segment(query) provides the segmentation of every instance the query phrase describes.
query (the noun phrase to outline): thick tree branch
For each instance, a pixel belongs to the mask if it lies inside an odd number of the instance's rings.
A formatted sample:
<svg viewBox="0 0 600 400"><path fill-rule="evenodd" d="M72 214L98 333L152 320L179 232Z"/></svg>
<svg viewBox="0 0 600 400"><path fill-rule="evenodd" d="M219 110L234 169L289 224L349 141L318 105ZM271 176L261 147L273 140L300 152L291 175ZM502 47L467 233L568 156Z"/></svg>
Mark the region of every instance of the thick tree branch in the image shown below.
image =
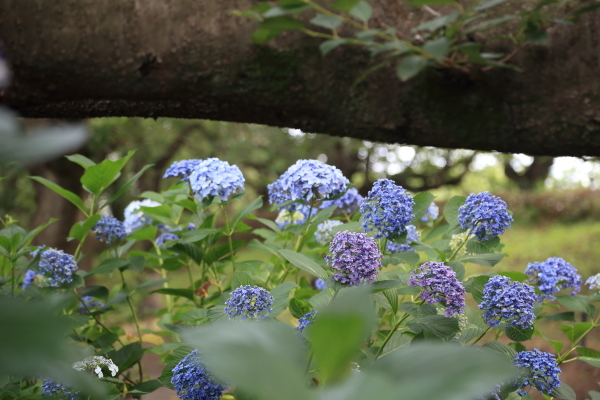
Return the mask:
<svg viewBox="0 0 600 400"><path fill-rule="evenodd" d="M383 142L547 155L600 155L600 40L600 15L589 15L577 26L557 28L552 34L550 47L530 46L512 58L525 72L494 70L471 77L455 71L431 70L406 83L399 82L391 68L382 68L352 90L353 83L373 62L358 48L339 48L323 59L317 51L319 41L291 32L267 46L254 46L249 39L255 23L228 14L229 10L250 8L252 0L146 0L81 0L74 2L23 0L0 1L0 38L15 74L14 84L0 100L26 117L75 118L122 116L198 118L258 123ZM376 23L399 27L404 33L413 13L399 1L372 0Z"/></svg>

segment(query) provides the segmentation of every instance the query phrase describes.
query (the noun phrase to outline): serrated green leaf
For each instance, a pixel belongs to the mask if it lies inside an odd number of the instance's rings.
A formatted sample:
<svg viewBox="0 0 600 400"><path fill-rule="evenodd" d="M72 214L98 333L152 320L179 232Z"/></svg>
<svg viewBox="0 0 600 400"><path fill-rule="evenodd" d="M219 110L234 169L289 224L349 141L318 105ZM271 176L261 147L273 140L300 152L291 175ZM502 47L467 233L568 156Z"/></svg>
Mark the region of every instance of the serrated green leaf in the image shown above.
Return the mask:
<svg viewBox="0 0 600 400"><path fill-rule="evenodd" d="M575 319L574 312L570 311L571 312L565 312L553 314L545 315L543 317L550 320L555 321L562 321L575 322Z"/></svg>
<svg viewBox="0 0 600 400"><path fill-rule="evenodd" d="M101 219L101 215L97 214L92 216L91 216L85 220L80 222L75 223L72 227L69 233L69 237L80 241L89 234L93 226Z"/></svg>
<svg viewBox="0 0 600 400"><path fill-rule="evenodd" d="M505 257L505 254L500 254L497 253L493 254L486 254L468 255L462 257L458 260L464 263L472 263L489 267L493 267Z"/></svg>
<svg viewBox="0 0 600 400"><path fill-rule="evenodd" d="M288 306L290 293L292 289L299 287L296 283L292 282L284 282L271 290L270 292L274 299L272 310L269 315L269 318L275 318L285 310Z"/></svg>
<svg viewBox="0 0 600 400"><path fill-rule="evenodd" d="M425 331L429 332L443 340L451 340L460 330L458 322L455 318L450 318L439 315L432 315L421 318L415 319L409 322L408 325L410 329L418 333L420 331Z"/></svg>
<svg viewBox="0 0 600 400"><path fill-rule="evenodd" d="M466 196L455 196L450 198L446 204L443 211L444 217L446 221L447 221L449 225L459 225L458 218L459 212L459 208L464 204L466 200Z"/></svg>
<svg viewBox="0 0 600 400"><path fill-rule="evenodd" d="M576 400L576 395L574 391L569 385L564 382L561 382L560 386L557 388L553 389L553 390L550 394L551 397L554 397L558 399L571 400ZM598 367L598 365L594 366Z"/></svg>
<svg viewBox="0 0 600 400"><path fill-rule="evenodd" d="M231 229L234 230L238 223L244 218L245 218L254 211L262 207L263 203L262 197L258 197L249 204L241 209L232 219Z"/></svg>
<svg viewBox="0 0 600 400"><path fill-rule="evenodd" d="M309 304L302 300L296 298L292 298L289 303L290 314L291 313L293 317L298 319L311 312L311 308Z"/></svg>
<svg viewBox="0 0 600 400"><path fill-rule="evenodd" d="M80 180L84 188L89 192L97 196L99 195L118 178L122 169L136 151L132 150L124 157L118 160L114 161L107 159L104 160L99 164L88 167Z"/></svg>
<svg viewBox="0 0 600 400"><path fill-rule="evenodd" d="M297 267L312 275L325 280L329 277L323 268L315 262L309 258L299 253L298 253L291 250L283 249L278 252L284 257L291 263Z"/></svg>
<svg viewBox="0 0 600 400"><path fill-rule="evenodd" d="M422 217L426 214L429 207L436 196L427 192L423 192L415 195L413 199L415 203L413 207L413 212L414 216L410 223L415 224L420 221Z"/></svg>
<svg viewBox="0 0 600 400"><path fill-rule="evenodd" d="M505 330L507 337L514 341L519 342L530 340L534 332L534 327L532 327L525 329L519 327L509 326Z"/></svg>
<svg viewBox="0 0 600 400"><path fill-rule="evenodd" d="M516 354L516 351L512 348L506 344L501 342L496 341L492 341L484 344L482 347L505 355L512 361L512 360Z"/></svg>
<svg viewBox="0 0 600 400"><path fill-rule="evenodd" d="M478 304L482 302L483 298L483 291L485 286L491 277L486 275L481 275L472 278L472 283L470 287L470 291L474 299Z"/></svg>
<svg viewBox="0 0 600 400"><path fill-rule="evenodd" d="M251 286L255 285L254 281L251 279L249 275L244 272L236 271L233 275L231 286L232 290L237 288L241 286L245 286L249 285Z"/></svg>

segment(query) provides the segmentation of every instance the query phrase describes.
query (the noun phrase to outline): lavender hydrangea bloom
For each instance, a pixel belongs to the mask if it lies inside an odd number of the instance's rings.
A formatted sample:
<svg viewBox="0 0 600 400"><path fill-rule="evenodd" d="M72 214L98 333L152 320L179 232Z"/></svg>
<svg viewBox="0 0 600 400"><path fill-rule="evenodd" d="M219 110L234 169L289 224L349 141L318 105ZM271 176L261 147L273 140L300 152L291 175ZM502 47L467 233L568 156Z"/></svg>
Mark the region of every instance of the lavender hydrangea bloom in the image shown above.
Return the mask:
<svg viewBox="0 0 600 400"><path fill-rule="evenodd" d="M421 221L426 223L430 221L435 221L439 216L439 208L433 201L428 208L427 212L426 213L421 219Z"/></svg>
<svg viewBox="0 0 600 400"><path fill-rule="evenodd" d="M167 241L179 239L179 236L169 232L167 232L158 236L155 241L156 245L160 246L165 244Z"/></svg>
<svg viewBox="0 0 600 400"><path fill-rule="evenodd" d="M586 284L589 285L589 289L592 290L593 290L600 287L600 273L590 277L586 280Z"/></svg>
<svg viewBox="0 0 600 400"><path fill-rule="evenodd" d="M382 255L378 249L376 243L372 238L368 238L366 234L343 231L336 234L330 244L330 251L332 255L326 257L327 262L335 272L333 276L336 281L351 286L357 286L367 283L371 283L375 281L378 271L382 268L381 261Z"/></svg>
<svg viewBox="0 0 600 400"><path fill-rule="evenodd" d="M125 225L120 221L112 216L108 215L102 217L92 228L92 229L96 235L97 240L105 242L108 247L112 242L122 240L126 235Z"/></svg>
<svg viewBox="0 0 600 400"><path fill-rule="evenodd" d="M462 284L456 277L456 273L452 268L441 263L430 261L422 265L417 269L411 272L411 276L408 282L409 286L423 287L424 290L419 297L424 300L429 304L440 303L446 307L444 314L447 317L452 317L455 313L464 314L465 300L466 292Z"/></svg>
<svg viewBox="0 0 600 400"><path fill-rule="evenodd" d="M315 234L315 236L317 243L325 245L330 243L333 238L333 234L332 231L333 227L337 226L342 225L342 222L337 220L327 220L322 223L318 225Z"/></svg>
<svg viewBox="0 0 600 400"><path fill-rule="evenodd" d="M37 271L33 270L27 270L23 278L23 282L22 289L23 290L35 283L36 281L40 281L42 277Z"/></svg>
<svg viewBox="0 0 600 400"><path fill-rule="evenodd" d="M483 299L479 306L480 309L485 310L483 317L490 327L494 327L499 326L502 321L508 327L518 327L524 329L528 329L533 323L535 316L533 312L534 303L538 300L533 287L525 283L515 282L511 282L508 277L498 275L492 277L484 287Z"/></svg>
<svg viewBox="0 0 600 400"><path fill-rule="evenodd" d="M335 200L327 200L322 202L321 207L323 209L333 206L337 206L337 210L345 213L350 214L359 208L363 201L363 196L359 194L357 188L350 188L346 193L339 198Z"/></svg>
<svg viewBox="0 0 600 400"><path fill-rule="evenodd" d="M200 358L198 350L194 350L180 361L172 371L173 375L171 381L179 398L186 400L217 400L222 396L222 392L226 390L227 386L213 378Z"/></svg>
<svg viewBox="0 0 600 400"><path fill-rule="evenodd" d="M235 165L231 166L228 162L222 161L217 158L209 158L200 162L195 168L189 177L191 188L196 198L200 200L209 196L217 196L223 201L228 200L231 196L243 193L245 180L239 168Z"/></svg>
<svg viewBox="0 0 600 400"><path fill-rule="evenodd" d="M367 197L360 206L360 211L363 216L362 226L365 232L376 231L375 239L385 237L389 239L404 232L406 228L414 216L413 212L414 202L409 193L400 186L395 185L393 181L385 179L379 179L373 186Z"/></svg>
<svg viewBox="0 0 600 400"><path fill-rule="evenodd" d="M82 314L89 314L89 311L94 311L94 309L99 309L104 307L104 305L105 304L91 296L85 296L81 298L85 305L85 307L83 304L79 304L79 313Z"/></svg>
<svg viewBox="0 0 600 400"><path fill-rule="evenodd" d="M185 181L195 169L203 161L198 159L191 159L187 160L182 160L173 162L169 168L168 168L162 178L177 177L181 177L181 181Z"/></svg>
<svg viewBox="0 0 600 400"><path fill-rule="evenodd" d="M65 253L61 250L50 249L42 251L39 265L39 271L44 277L41 286L46 287L58 287L71 284L73 280L72 275L78 268L73 256Z"/></svg>
<svg viewBox="0 0 600 400"><path fill-rule="evenodd" d="M225 303L226 305L224 311L228 314L230 319L255 319L262 320L267 318L268 314L272 311L272 307L274 300L269 291L257 286L252 287L248 285L233 290Z"/></svg>
<svg viewBox="0 0 600 400"><path fill-rule="evenodd" d="M350 182L345 178L340 170L332 166L323 163L317 160L298 160L294 165L290 166L286 172L280 176L278 180L268 185L269 201L272 204L279 204L291 200L299 200L310 201L313 197L320 198L324 198L336 196L343 193Z"/></svg>
<svg viewBox="0 0 600 400"><path fill-rule="evenodd" d="M323 279L319 278L318 278L313 282L313 286L318 290L323 290L327 288L327 284L326 283Z"/></svg>
<svg viewBox="0 0 600 400"><path fill-rule="evenodd" d="M528 283L535 284L542 293L539 297L540 300L547 298L551 300L556 300L554 294L562 289L572 288L571 295L575 296L579 291L582 283L581 276L577 273L577 269L563 259L558 257L552 257L543 262L529 263L524 273L534 276L528 280Z"/></svg>
<svg viewBox="0 0 600 400"><path fill-rule="evenodd" d="M317 313L317 310L313 310L313 311L306 314L302 317L298 319L298 325L295 329L301 334L307 326L311 325L314 321L314 319Z"/></svg>
<svg viewBox="0 0 600 400"><path fill-rule="evenodd" d="M145 199L140 201L133 201L125 208L124 213L124 225L126 233L129 234L145 225L148 225L152 223L152 219L144 214L140 209L142 207L156 207L162 205L155 201L149 199Z"/></svg>
<svg viewBox="0 0 600 400"><path fill-rule="evenodd" d="M42 394L43 397L48 398L50 397L55 398L59 398L63 400L75 400L79 393L72 388L50 379L44 379L42 384L42 388L44 391Z"/></svg>
<svg viewBox="0 0 600 400"><path fill-rule="evenodd" d="M537 388L542 394L550 395L552 391L560 386L560 381L558 376L561 372L554 355L535 349L532 351L526 351L518 352L513 360L514 365L521 369L521 375L515 380L515 386L520 388L517 393L521 396L527 395L526 391L521 388L531 386Z"/></svg>
<svg viewBox="0 0 600 400"><path fill-rule="evenodd" d="M510 227L513 219L508 213L506 203L498 197L492 195L486 191L478 194L472 194L467 197L465 204L460 207L458 219L462 228L468 230L471 234L475 234L480 241L486 241L501 234Z"/></svg>
<svg viewBox="0 0 600 400"><path fill-rule="evenodd" d="M416 242L420 240L420 234L417 229L415 225L408 225L406 228L408 233L404 244L399 244L391 241L387 242L386 249L392 253L399 252L416 252L410 245L411 243Z"/></svg>

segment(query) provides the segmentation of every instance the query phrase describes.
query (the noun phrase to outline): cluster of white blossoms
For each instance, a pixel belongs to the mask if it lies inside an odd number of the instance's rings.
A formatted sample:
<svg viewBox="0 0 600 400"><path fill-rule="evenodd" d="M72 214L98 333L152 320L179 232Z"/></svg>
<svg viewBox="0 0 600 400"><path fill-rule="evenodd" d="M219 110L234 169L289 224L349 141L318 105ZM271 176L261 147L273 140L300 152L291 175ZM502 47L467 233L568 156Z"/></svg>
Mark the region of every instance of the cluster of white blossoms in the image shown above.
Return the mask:
<svg viewBox="0 0 600 400"><path fill-rule="evenodd" d="M93 370L97 374L99 378L103 378L102 366L107 367L110 371L113 378L117 373L119 369L113 362L112 360L101 356L92 356L86 358L82 361L75 362L73 365L73 368L79 371L89 370Z"/></svg>
<svg viewBox="0 0 600 400"><path fill-rule="evenodd" d="M455 251L462 245L456 256L461 256L467 254L467 247L466 242L475 236L474 234L468 235L468 232L461 233L452 235L452 238L450 242L450 247L453 253Z"/></svg>

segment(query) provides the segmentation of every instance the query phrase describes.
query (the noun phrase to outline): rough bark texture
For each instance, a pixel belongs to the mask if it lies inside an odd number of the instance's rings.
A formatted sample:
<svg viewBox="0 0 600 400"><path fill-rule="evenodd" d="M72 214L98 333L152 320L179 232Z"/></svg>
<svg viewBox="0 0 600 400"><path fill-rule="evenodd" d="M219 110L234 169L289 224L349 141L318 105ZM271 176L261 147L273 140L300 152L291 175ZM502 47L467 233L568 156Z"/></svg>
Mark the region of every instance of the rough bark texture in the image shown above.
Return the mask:
<svg viewBox="0 0 600 400"><path fill-rule="evenodd" d="M600 155L600 43L599 14L591 14L575 27L561 27L552 33L550 47L530 47L513 59L525 72L496 70L469 77L432 69L406 84L399 81L392 70L380 70L353 90L349 89L357 78L371 63L367 55L355 48L339 48L323 59L317 49L317 42L297 33L288 33L267 46L254 46L249 39L255 27L254 22L230 15L227 10L250 8L252 0L80 0L74 1L0 0L0 40L16 74L13 85L0 100L26 117L76 118L123 116L196 118L255 123L298 128L308 131L384 142L547 155ZM400 25L412 15L400 1L372 0L375 11L374 24Z"/></svg>

